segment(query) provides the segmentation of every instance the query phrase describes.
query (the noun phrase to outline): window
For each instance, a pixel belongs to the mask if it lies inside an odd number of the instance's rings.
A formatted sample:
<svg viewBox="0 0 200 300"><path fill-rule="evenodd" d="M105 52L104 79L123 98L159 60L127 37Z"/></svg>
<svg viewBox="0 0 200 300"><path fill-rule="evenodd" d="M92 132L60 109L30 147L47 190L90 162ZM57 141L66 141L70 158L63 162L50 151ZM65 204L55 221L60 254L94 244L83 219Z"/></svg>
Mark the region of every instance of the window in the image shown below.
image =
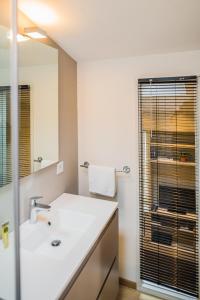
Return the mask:
<svg viewBox="0 0 200 300"><path fill-rule="evenodd" d="M197 202L198 196L197 173L197 145L196 140L197 132L196 119L197 77L181 77L177 78L141 79L139 83L140 141L140 219L141 239L140 244L141 266L141 279L160 286L169 288L177 292L181 292L198 298L198 207Z"/></svg>

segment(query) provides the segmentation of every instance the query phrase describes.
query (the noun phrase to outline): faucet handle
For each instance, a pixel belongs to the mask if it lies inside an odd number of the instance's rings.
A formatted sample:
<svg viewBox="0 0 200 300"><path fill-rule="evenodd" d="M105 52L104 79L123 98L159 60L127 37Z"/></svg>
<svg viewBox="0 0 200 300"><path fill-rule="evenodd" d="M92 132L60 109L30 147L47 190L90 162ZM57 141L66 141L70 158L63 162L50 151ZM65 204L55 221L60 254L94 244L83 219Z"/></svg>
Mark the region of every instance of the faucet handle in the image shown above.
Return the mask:
<svg viewBox="0 0 200 300"><path fill-rule="evenodd" d="M30 200L30 205L32 206L36 206L37 200L41 199L44 197L42 196L33 196L29 198Z"/></svg>

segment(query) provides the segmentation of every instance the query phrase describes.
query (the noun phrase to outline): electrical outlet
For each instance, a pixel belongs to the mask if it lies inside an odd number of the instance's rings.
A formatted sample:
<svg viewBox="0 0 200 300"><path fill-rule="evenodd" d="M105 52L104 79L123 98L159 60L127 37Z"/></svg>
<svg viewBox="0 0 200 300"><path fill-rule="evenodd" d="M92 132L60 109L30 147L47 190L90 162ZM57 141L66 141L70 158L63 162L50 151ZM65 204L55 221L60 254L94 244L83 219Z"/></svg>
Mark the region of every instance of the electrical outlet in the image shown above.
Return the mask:
<svg viewBox="0 0 200 300"><path fill-rule="evenodd" d="M57 165L57 169L56 174L58 175L64 172L64 161L60 161Z"/></svg>

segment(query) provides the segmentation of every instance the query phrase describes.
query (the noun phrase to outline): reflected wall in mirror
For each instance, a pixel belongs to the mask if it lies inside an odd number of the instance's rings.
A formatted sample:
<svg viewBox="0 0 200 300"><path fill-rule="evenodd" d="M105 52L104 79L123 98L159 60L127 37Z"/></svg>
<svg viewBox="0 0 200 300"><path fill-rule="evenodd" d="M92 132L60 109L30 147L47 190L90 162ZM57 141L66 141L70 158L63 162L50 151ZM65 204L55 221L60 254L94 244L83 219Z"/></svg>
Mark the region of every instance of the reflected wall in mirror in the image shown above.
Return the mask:
<svg viewBox="0 0 200 300"><path fill-rule="evenodd" d="M59 160L58 137L58 50L36 40L29 39L18 43L19 49L19 131L19 141L20 177L27 176L32 173L53 164ZM10 94L9 71L7 67L9 59L9 34L7 28L0 26L0 112L0 187L11 182L11 149L10 108Z"/></svg>
<svg viewBox="0 0 200 300"><path fill-rule="evenodd" d="M20 168L22 176L26 176L29 172L33 172L57 162L59 158L58 155L58 50L45 44L32 39L19 43L19 81L21 94L20 101L21 106L20 111Z"/></svg>

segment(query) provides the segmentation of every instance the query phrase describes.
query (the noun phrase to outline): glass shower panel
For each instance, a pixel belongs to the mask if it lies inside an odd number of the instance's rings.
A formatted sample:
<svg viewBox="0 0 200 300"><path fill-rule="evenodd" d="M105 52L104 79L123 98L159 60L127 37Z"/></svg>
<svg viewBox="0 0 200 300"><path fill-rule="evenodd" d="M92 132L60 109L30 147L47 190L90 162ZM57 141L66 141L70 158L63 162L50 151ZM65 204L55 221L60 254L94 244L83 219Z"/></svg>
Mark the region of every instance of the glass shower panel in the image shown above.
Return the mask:
<svg viewBox="0 0 200 300"><path fill-rule="evenodd" d="M15 256L16 250L15 246L14 223L14 212L13 199L14 195L13 190L12 173L12 138L11 115L12 97L11 80L12 70L11 58L13 54L11 55L13 39L12 40L11 19L11 14L13 1L1 0L0 7L0 299L11 300L17 299L16 294L16 261Z"/></svg>

